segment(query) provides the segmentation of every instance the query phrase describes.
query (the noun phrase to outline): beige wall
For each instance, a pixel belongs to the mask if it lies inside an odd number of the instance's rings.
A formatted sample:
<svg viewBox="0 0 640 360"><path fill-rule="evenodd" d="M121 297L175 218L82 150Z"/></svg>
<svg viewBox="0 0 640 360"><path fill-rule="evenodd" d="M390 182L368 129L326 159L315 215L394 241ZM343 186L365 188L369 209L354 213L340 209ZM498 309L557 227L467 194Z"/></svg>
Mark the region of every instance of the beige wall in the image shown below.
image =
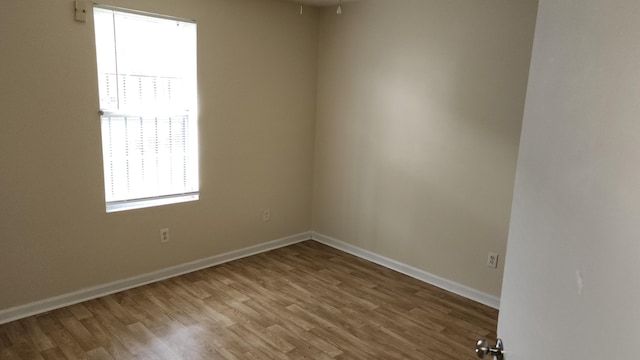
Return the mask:
<svg viewBox="0 0 640 360"><path fill-rule="evenodd" d="M344 5L343 16L335 16L335 8L318 11L308 7L300 17L294 3L262 0L105 0L100 2L198 20L201 181L201 201L111 214L105 214L96 73L92 23L74 22L72 0L0 1L0 102L2 125L0 142L0 310L307 231L314 230L488 293L499 294L502 270L489 270L485 265L487 251L504 253L519 133L536 8L535 0L376 0ZM170 227L171 242L159 245L159 228ZM262 209L270 207L272 222L262 223Z"/></svg>
<svg viewBox="0 0 640 360"><path fill-rule="evenodd" d="M111 214L105 214L93 24L74 22L72 0L4 0L0 2L0 272L0 309L30 302L275 239L311 229L311 195L316 89L318 13L309 8L299 17L295 4L260 0L104 0L99 2L193 19L198 21L200 133L201 141L201 201ZM170 227L171 241L165 245L159 244L159 228ZM271 208L271 223L262 223L262 208Z"/></svg>
<svg viewBox="0 0 640 360"><path fill-rule="evenodd" d="M486 267L487 252L505 253L520 129L537 6L536 0L393 0L372 0L343 6L343 16L335 16L335 9L322 10L320 20L319 61L313 215L313 230L402 262L439 276L493 295L500 295L503 260L497 271Z"/></svg>

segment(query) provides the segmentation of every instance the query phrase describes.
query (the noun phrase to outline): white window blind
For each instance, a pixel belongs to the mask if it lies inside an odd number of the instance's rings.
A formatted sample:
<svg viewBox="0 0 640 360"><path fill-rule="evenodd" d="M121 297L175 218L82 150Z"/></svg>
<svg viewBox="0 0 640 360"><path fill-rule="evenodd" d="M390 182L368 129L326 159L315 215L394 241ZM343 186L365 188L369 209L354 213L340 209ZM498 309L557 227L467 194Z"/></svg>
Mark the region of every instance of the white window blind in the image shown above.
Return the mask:
<svg viewBox="0 0 640 360"><path fill-rule="evenodd" d="M192 22L129 12L111 8L94 7L94 13L99 90L101 114L106 206L108 212L198 199L199 188L198 175L196 92L196 24Z"/></svg>

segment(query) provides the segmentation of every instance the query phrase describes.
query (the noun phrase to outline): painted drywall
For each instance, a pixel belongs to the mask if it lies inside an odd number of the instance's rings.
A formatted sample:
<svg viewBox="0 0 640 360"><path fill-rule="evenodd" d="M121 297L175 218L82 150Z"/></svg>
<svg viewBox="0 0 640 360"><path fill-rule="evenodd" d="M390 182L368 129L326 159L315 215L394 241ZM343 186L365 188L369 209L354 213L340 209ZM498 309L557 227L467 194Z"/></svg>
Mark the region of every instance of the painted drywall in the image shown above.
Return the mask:
<svg viewBox="0 0 640 360"><path fill-rule="evenodd" d="M640 3L635 0L581 0L565 1L541 0L533 50L515 187L503 296L498 331L504 340L509 360L535 359L540 357L540 344L545 344L545 354L556 359L584 359L606 353L605 357L613 359L631 359L637 357L636 337L640 320L640 289L637 284L640 271L640 167L640 72L637 67L640 62Z"/></svg>
<svg viewBox="0 0 640 360"><path fill-rule="evenodd" d="M505 253L519 139L537 7L536 0L491 0L479 1L457 0L371 0L344 5L342 16L337 16L332 8L324 9L320 16L318 88L313 213L313 230L491 295L500 295L503 266L500 260L498 270L486 267L487 252Z"/></svg>
<svg viewBox="0 0 640 360"><path fill-rule="evenodd" d="M308 8L301 17L295 3L259 0L106 0L102 3L197 20L198 28L199 107L201 192L200 201L110 214L105 212L93 23L75 22L73 0L4 0L0 2L0 101L2 129L0 133L0 310L27 303L269 241L311 229L312 172L317 66L318 11ZM170 242L161 246L159 235L160 228L170 228ZM262 222L262 209L271 209L271 222Z"/></svg>

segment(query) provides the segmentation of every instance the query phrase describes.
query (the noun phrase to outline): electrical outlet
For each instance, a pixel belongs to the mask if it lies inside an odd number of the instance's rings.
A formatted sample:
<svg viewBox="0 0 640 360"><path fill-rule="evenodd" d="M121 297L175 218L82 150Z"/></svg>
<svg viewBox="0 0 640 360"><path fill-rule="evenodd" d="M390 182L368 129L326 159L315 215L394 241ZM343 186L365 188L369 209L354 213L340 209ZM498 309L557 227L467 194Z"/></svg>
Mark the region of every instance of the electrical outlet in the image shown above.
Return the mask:
<svg viewBox="0 0 640 360"><path fill-rule="evenodd" d="M498 265L498 259L499 255L496 253L489 253L488 255L487 262L487 266L495 269Z"/></svg>
<svg viewBox="0 0 640 360"><path fill-rule="evenodd" d="M165 229L160 229L160 243L165 243L169 242L169 229L167 228L163 228Z"/></svg>
<svg viewBox="0 0 640 360"><path fill-rule="evenodd" d="M265 209L263 212L263 221L266 222L270 221L270 211L269 209Z"/></svg>
<svg viewBox="0 0 640 360"><path fill-rule="evenodd" d="M88 7L87 0L76 0L75 3L75 17L76 21L82 22L86 22L87 18L87 9Z"/></svg>

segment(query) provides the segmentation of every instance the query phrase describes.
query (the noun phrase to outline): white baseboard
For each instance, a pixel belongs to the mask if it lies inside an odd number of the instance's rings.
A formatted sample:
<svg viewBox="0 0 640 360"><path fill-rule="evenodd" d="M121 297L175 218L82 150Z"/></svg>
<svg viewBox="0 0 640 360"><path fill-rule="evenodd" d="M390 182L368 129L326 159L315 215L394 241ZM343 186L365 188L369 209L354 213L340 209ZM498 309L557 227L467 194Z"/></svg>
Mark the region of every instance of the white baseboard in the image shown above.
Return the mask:
<svg viewBox="0 0 640 360"><path fill-rule="evenodd" d="M34 302L6 309L0 311L0 324L63 307L119 292L125 290L155 282L206 268L249 256L301 242L311 238L311 232L302 233L249 247L194 261L109 283L95 286Z"/></svg>
<svg viewBox="0 0 640 360"><path fill-rule="evenodd" d="M353 255L367 260L438 287L496 309L499 309L500 303L499 297L488 294L458 283L448 280L427 272L375 253L346 243L331 237L315 232L311 232L311 238L316 241Z"/></svg>
<svg viewBox="0 0 640 360"><path fill-rule="evenodd" d="M0 324L89 300L159 281L264 252L283 247L311 239L353 255L370 261L446 290L494 308L498 310L501 300L497 297L451 281L361 248L346 243L328 236L313 232L305 232L272 241L175 266L109 283L82 289L69 293L26 304L6 309L0 310Z"/></svg>

